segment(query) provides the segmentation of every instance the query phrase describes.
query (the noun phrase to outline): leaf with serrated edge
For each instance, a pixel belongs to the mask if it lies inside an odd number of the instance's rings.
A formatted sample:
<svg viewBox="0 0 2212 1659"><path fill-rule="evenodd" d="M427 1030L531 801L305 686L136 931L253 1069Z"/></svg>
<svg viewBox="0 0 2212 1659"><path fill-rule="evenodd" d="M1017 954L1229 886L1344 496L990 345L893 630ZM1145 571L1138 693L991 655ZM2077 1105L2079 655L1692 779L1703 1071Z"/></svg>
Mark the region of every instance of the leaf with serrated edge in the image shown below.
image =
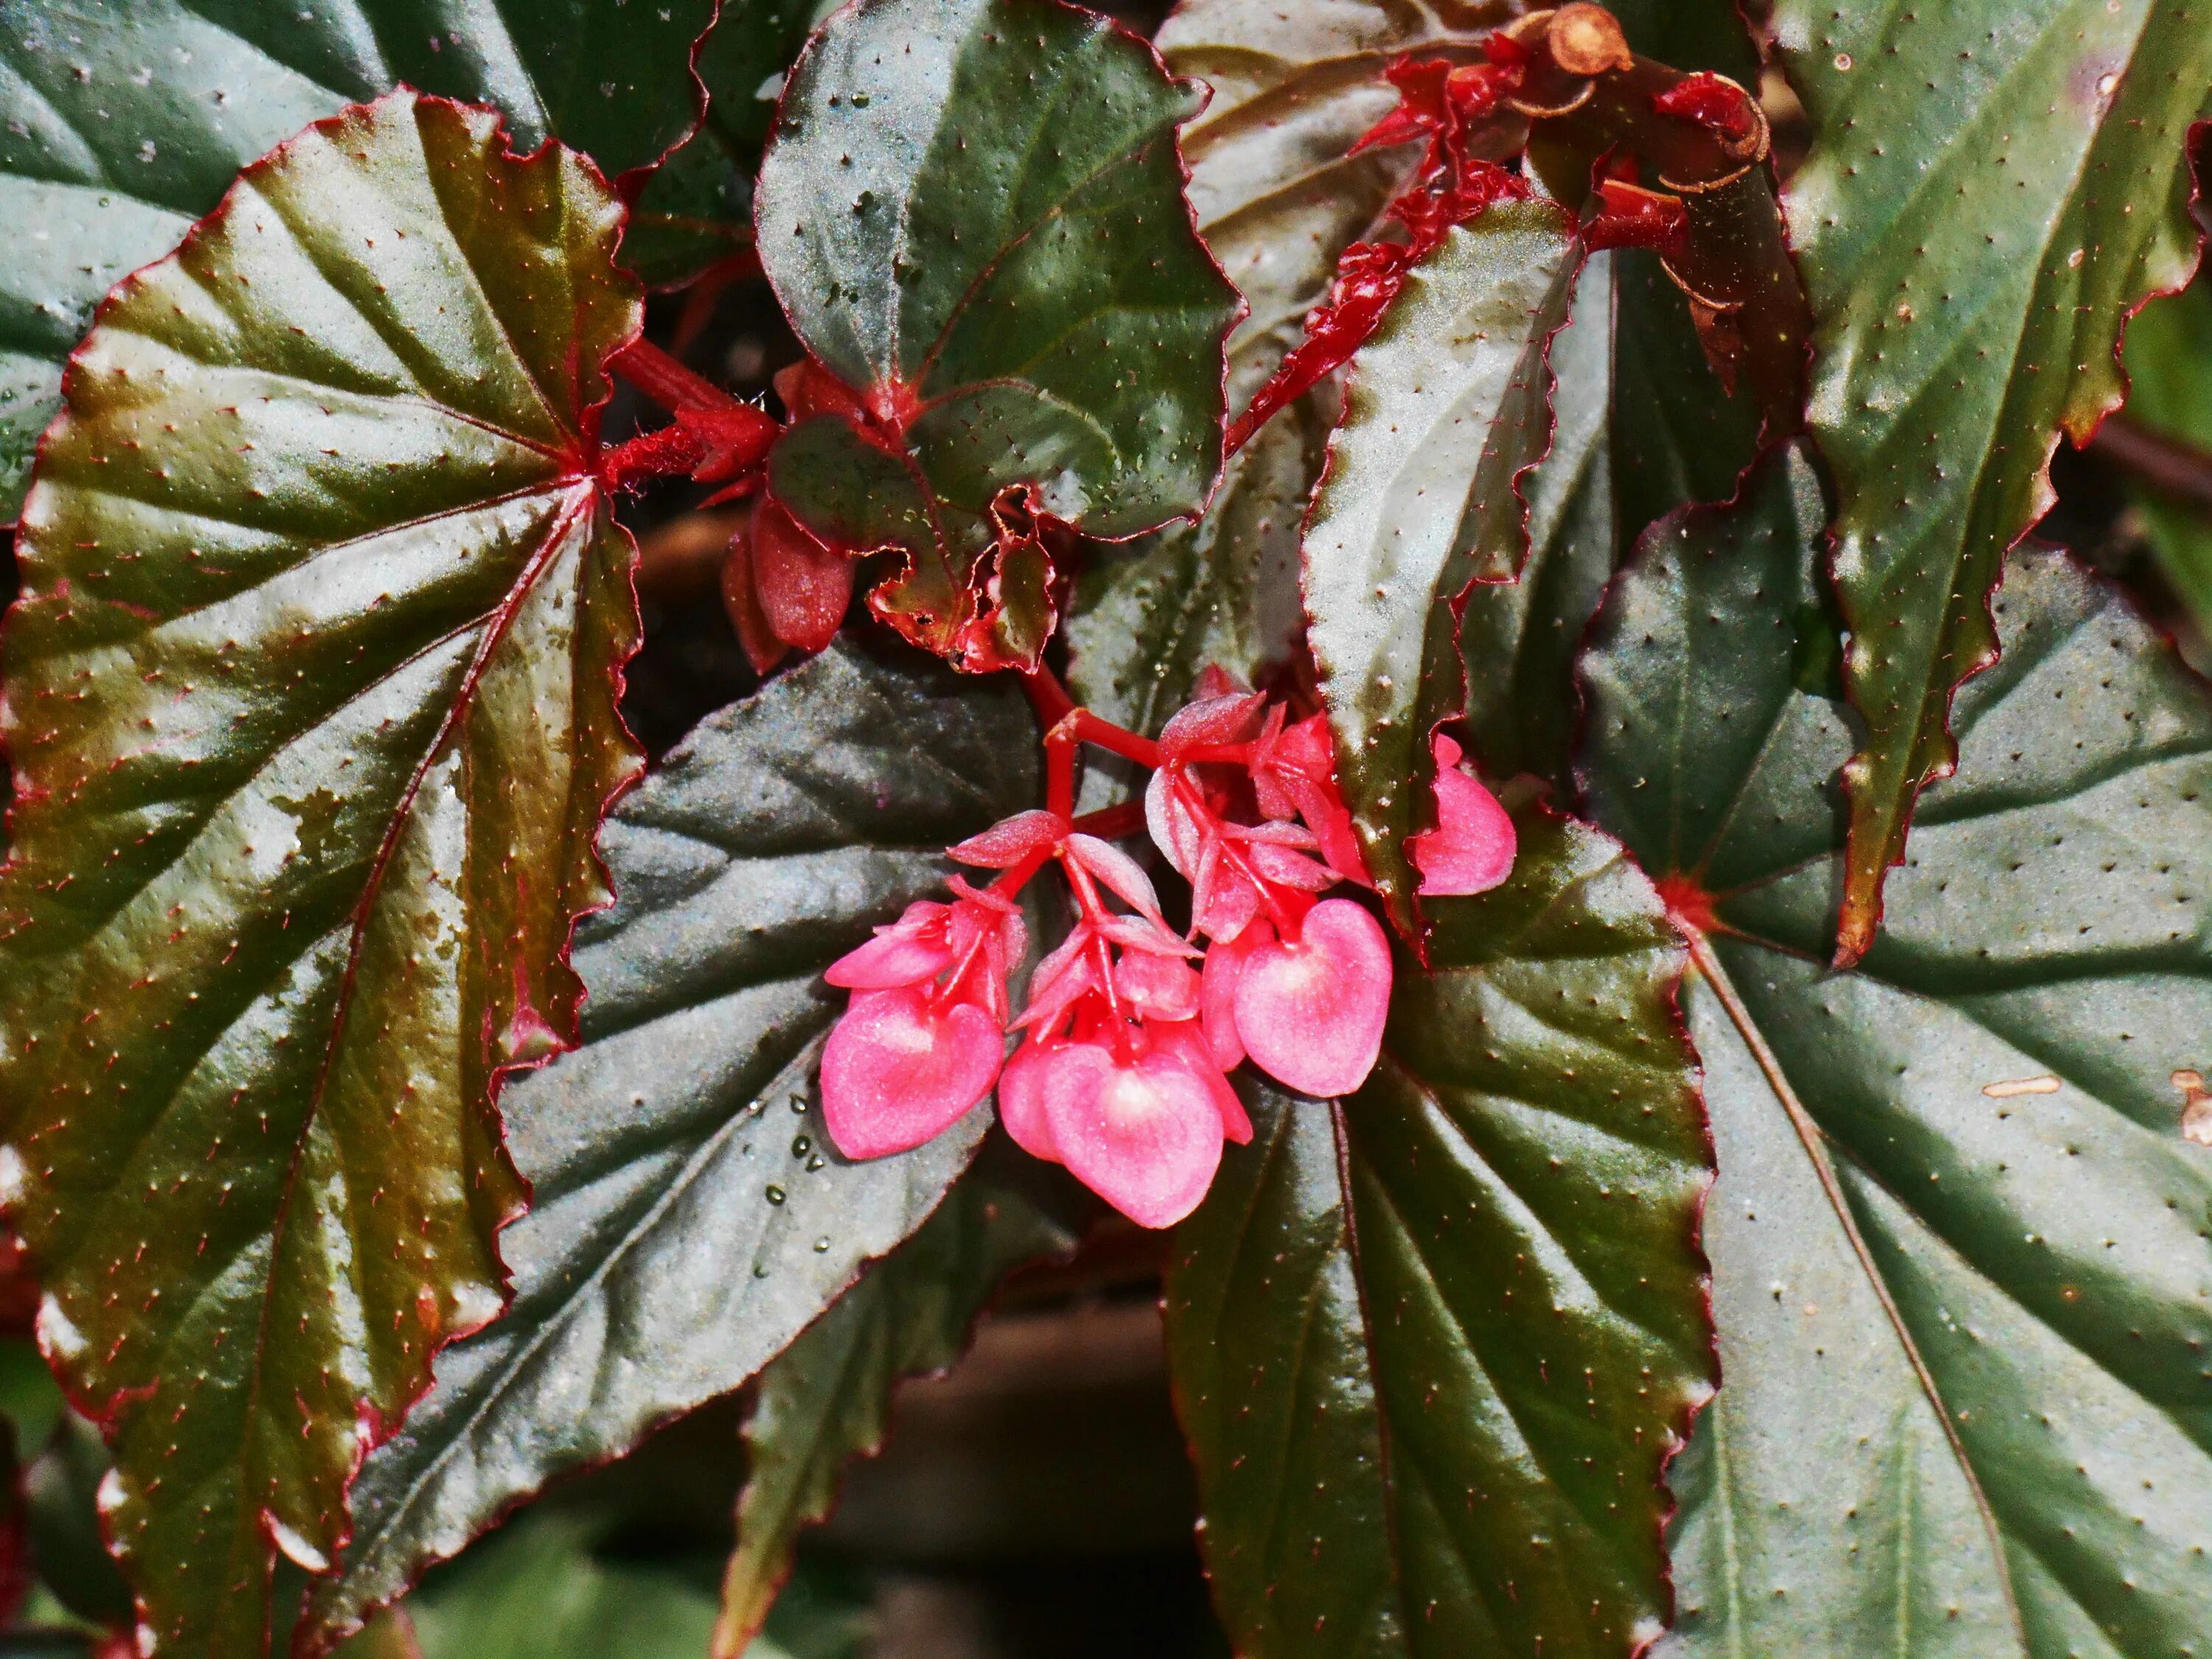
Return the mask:
<svg viewBox="0 0 2212 1659"><path fill-rule="evenodd" d="M1594 255L1577 280L1570 324L1554 340L1549 359L1555 380L1553 447L1522 486L1529 507L1529 553L1517 583L1476 584L1463 601L1459 641L1467 668L1466 750L1488 774L1505 778L1526 771L1565 787L1577 721L1572 691L1573 657L1611 576L1651 522L1681 504L1727 498L1754 453L1759 416L1748 395L1727 396L1705 362L1682 295L1650 253L1621 249Z"/></svg>
<svg viewBox="0 0 2212 1659"><path fill-rule="evenodd" d="M649 165L687 132L697 115L698 88L689 64L693 43L713 19L713 0L660 0L625 9L546 0L326 0L308 8L255 0L0 0L0 222L17 228L0 270L0 523L13 518L27 480L35 441L59 404L61 367L112 284L176 246L194 219L211 210L240 169L311 122L403 85L504 109L518 149L554 136L589 155L610 175Z"/></svg>
<svg viewBox="0 0 2212 1659"><path fill-rule="evenodd" d="M1288 1103L1249 1148L1231 1150L1208 1203L1179 1236L1168 1287L1171 1363L1207 1506L1205 1543L1218 1606L1248 1651L1290 1656L1515 1653L1615 1657L1657 1633L1669 1610L1659 1529L1667 1502L1660 1469L1715 1382L1696 1218L1711 1171L1692 1061L1673 1001L1682 956L1655 891L1609 840L1587 827L1525 807L1514 874L1489 895L1436 902L1429 972L1402 957L1382 1060L1369 1083L1341 1103Z"/></svg>
<svg viewBox="0 0 2212 1659"><path fill-rule="evenodd" d="M862 396L929 510L902 541L906 569L872 596L875 610L918 643L951 652L975 603L975 568L991 544L989 511L1004 491L1030 489L1040 510L1102 538L1123 539L1202 507L1222 457L1223 337L1237 315L1236 295L1191 227L1176 129L1200 107L1200 89L1168 76L1150 46L1097 16L1048 0L859 0L825 25L793 70L760 176L757 212L764 268L799 337L820 364ZM818 522L814 492L779 477L778 495L802 521Z"/></svg>
<svg viewBox="0 0 2212 1659"><path fill-rule="evenodd" d="M699 44L695 67L709 96L706 114L697 131L655 168L637 196L623 246L623 263L654 289L681 285L753 247L752 181L771 119L780 82L816 23L835 8L838 0L725 0L713 27Z"/></svg>
<svg viewBox="0 0 2212 1659"><path fill-rule="evenodd" d="M638 331L638 293L611 264L621 206L587 162L557 147L514 159L493 114L402 93L313 127L252 168L179 253L125 283L76 356L22 516L23 597L7 625L6 733L17 781L10 861L0 877L0 1094L8 1102L11 1212L42 1267L42 1341L73 1389L111 1415L118 1473L106 1517L160 1651L251 1651L261 1643L270 1542L312 1569L337 1552L352 1468L422 1389L439 1343L496 1315L503 1291L491 1233L523 1205L491 1103L500 1073L555 1052L572 1032L579 987L563 959L574 919L609 896L591 842L605 806L639 768L614 706L636 629L630 545L593 474L604 359Z"/></svg>
<svg viewBox="0 0 2212 1659"><path fill-rule="evenodd" d="M2124 360L2130 380L2127 413L2131 422L2212 452L2212 284L2199 279L2185 293L2156 301L2132 319L2126 336ZM2200 639L2212 639L2212 523L2199 507L2167 499L2151 489L2131 484L2129 494L2143 517L2144 529L2162 574L2182 601Z"/></svg>
<svg viewBox="0 0 2212 1659"><path fill-rule="evenodd" d="M1306 313L1327 295L1344 246L1369 234L1419 159L1418 147L1346 152L1398 100L1381 70L1401 52L1474 56L1481 33L1510 15L1500 3L1402 3L1350 0L1283 9L1239 0L1185 0L1161 27L1156 41L1170 70L1209 82L1214 95L1182 136L1200 233L1244 297L1249 313L1229 342L1229 406L1241 410L1302 337ZM1246 678L1289 656L1303 623L1296 574L1300 523L1336 413L1334 388L1318 388L1267 425L1228 463L1212 503L1198 524L1174 526L1123 553L1099 549L1082 574L1076 609L1068 620L1072 688L1088 708L1136 730L1155 732L1188 697L1200 670L1212 662Z"/></svg>
<svg viewBox="0 0 2212 1659"><path fill-rule="evenodd" d="M1880 917L1884 873L1901 855L1917 791L1948 769L1954 748L1944 722L1954 686L1988 661L1997 645L1986 608L2005 551L2052 502L2045 467L2060 432L2081 441L2123 394L2114 349L2129 310L2185 280L2197 258L2185 147L2190 125L2212 113L2212 27L2186 0L2069 0L2029 10L2001 0L1923 7L1903 15L1884 4L1779 0L1771 23L1781 60L1811 117L1816 141L1788 190L1787 215L1818 324L1810 422L1838 489L1832 569L1854 640L1846 664L1851 697L1869 728L1846 780L1853 814L1838 957L1847 962L1867 945Z"/></svg>
<svg viewBox="0 0 2212 1659"><path fill-rule="evenodd" d="M1512 580L1527 550L1527 514L1516 481L1543 456L1550 438L1548 341L1565 320L1578 248L1571 222L1555 204L1503 203L1458 229L1409 273L1403 290L1351 364L1342 420L1330 441L1327 471L1314 498L1304 538L1304 587L1311 642L1336 745L1338 777L1377 885L1402 929L1413 927L1413 875L1403 842L1424 823L1431 730L1460 708L1462 685L1454 602L1473 580Z"/></svg>
<svg viewBox="0 0 2212 1659"><path fill-rule="evenodd" d="M580 1049L513 1085L501 1098L515 1159L535 1188L532 1212L501 1236L516 1290L509 1316L440 1356L436 1383L391 1443L370 1455L356 1486L356 1530L337 1574L319 1585L310 1613L323 1632L343 1631L559 1473L624 1453L656 1424L736 1387L787 1345L859 1272L918 1226L973 1154L988 1110L908 1155L849 1164L827 1143L816 1108L818 1048L846 999L821 984L822 969L945 881L941 848L1036 802L1033 725L1020 692L1005 680L970 681L908 653L881 654L848 639L703 722L609 819L602 846L620 900L580 929L575 963L587 991Z"/></svg>
<svg viewBox="0 0 2212 1659"><path fill-rule="evenodd" d="M1607 603L1584 670L1593 708L1582 775L1595 810L1661 878L1696 944L1691 999L1723 1172L1711 1232L1726 1389L1682 1467L1685 1510L1673 1535L1684 1612L1680 1656L1748 1651L2149 1658L2180 1651L2212 1624L2212 1428L2203 1356L2212 1345L2211 1160L2182 1139L2178 1069L2205 1070L2212 992L2196 908L2211 876L2212 699L2123 601L2054 554L2015 553L1996 606L2003 656L1959 697L1960 772L1928 794L1885 934L1853 973L1826 974L1844 841L1835 777L1854 745L1847 712L1800 684L1813 655L1791 614L1815 594L1823 497L1808 465L1787 453L1765 465L1740 513L1696 515L1653 543Z"/></svg>
<svg viewBox="0 0 2212 1659"><path fill-rule="evenodd" d="M830 1513L848 1460L878 1451L886 1434L892 1389L902 1377L942 1371L964 1352L971 1325L1008 1271L1027 1261L1073 1249L1079 1234L1023 1188L1022 1155L1000 1136L919 1231L838 1300L763 1372L746 1431L749 1478L738 1512L738 1544L723 1579L721 1611L712 1648L718 1659L739 1659L759 1629L790 1571L799 1531Z"/></svg>

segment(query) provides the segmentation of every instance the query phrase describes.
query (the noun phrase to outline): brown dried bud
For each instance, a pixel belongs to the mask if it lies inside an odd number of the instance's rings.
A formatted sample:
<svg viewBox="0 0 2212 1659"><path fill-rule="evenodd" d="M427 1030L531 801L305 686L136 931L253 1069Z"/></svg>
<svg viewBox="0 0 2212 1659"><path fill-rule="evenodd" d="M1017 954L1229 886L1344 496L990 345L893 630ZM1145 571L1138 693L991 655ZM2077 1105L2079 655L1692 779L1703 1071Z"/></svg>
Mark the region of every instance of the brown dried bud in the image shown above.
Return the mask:
<svg viewBox="0 0 2212 1659"><path fill-rule="evenodd" d="M1550 55L1560 69L1571 75L1590 76L1632 67L1635 60L1617 19L1601 5L1575 3L1559 9L1552 17L1547 38Z"/></svg>

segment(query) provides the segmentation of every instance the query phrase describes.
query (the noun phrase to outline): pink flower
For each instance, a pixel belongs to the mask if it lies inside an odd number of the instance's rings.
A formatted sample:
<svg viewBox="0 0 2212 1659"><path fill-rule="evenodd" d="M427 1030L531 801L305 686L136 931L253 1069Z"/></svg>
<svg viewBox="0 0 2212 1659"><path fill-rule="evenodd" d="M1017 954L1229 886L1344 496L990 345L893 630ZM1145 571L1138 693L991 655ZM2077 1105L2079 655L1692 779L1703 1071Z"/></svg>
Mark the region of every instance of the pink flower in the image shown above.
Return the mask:
<svg viewBox="0 0 2212 1659"><path fill-rule="evenodd" d="M1081 1036L1034 1039L1010 1066L1001 1097L1001 1120L1026 1151L1061 1162L1083 1182L1140 1226L1171 1226L1194 1210L1212 1182L1231 1124L1222 1102L1226 1095L1243 1139L1249 1139L1250 1127L1227 1084L1205 1055L1203 1041L1164 1033L1149 1022L1135 1027L1110 1019Z"/></svg>
<svg viewBox="0 0 2212 1659"><path fill-rule="evenodd" d="M1218 945L1209 953L1204 1000L1210 1049L1218 1060L1232 1046L1226 1025L1233 1022L1234 1041L1258 1066L1292 1089L1322 1098L1348 1095L1365 1080L1378 1059L1394 975L1389 947L1379 923L1362 905L1334 898L1315 904L1295 925L1282 933L1263 920L1229 947Z"/></svg>
<svg viewBox="0 0 2212 1659"><path fill-rule="evenodd" d="M1014 903L994 893L977 890L955 877L953 904L919 903L826 970L827 981L855 993L824 1048L821 1074L825 1124L832 1142L848 1158L868 1158L909 1150L943 1132L988 1093L1000 1070L1008 1007L1006 977L1026 949L1026 932Z"/></svg>
<svg viewBox="0 0 2212 1659"><path fill-rule="evenodd" d="M1437 829L1410 838L1407 849L1422 878L1419 890L1423 896L1468 896L1486 891L1502 884L1510 872L1518 845L1513 822L1496 797L1478 780L1458 765L1462 753L1455 740L1439 732L1433 738L1432 750L1438 770L1435 787L1438 818Z"/></svg>

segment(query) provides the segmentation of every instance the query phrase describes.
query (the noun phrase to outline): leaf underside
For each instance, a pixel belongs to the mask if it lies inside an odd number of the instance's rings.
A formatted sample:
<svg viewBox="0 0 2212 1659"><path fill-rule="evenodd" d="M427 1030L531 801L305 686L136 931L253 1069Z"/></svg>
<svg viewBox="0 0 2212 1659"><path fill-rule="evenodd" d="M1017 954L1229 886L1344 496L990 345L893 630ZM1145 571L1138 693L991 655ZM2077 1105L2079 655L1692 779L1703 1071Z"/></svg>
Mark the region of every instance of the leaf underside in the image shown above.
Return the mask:
<svg viewBox="0 0 2212 1659"><path fill-rule="evenodd" d="M1883 936L1855 972L1827 974L1844 838L1837 778L1855 735L1796 620L1815 592L1824 500L1809 465L1790 453L1765 463L1741 514L1695 514L1653 543L1607 603L1584 670L1593 708L1582 775L1594 808L1704 927L1688 997L1723 1172L1707 1218L1726 1385L1675 1474L1685 1507L1671 1534L1684 1618L1663 1650L1681 1659L1753 1651L2144 1659L2186 1651L2212 1624L2212 1156L2179 1133L2188 1095L2172 1073L2211 1063L2212 975L2197 912L2211 882L2212 699L2124 602L2055 554L2014 554L1996 610L2003 656L1959 697L1960 772L1927 795Z"/></svg>
<svg viewBox="0 0 2212 1659"><path fill-rule="evenodd" d="M1782 0L1771 21L1781 60L1811 115L1816 142L1790 185L1787 214L1818 324L1810 422L1838 490L1832 564L1838 593L1853 632L1848 685L1868 732L1846 776L1852 821L1839 945L1844 960L1864 948L1881 915L1884 873L1900 856L1917 793L1953 762L1945 718L1955 686L1989 661L1997 645L1987 610L2003 555L2052 502L2045 468L2060 432L2081 442L2124 392L2114 348L2130 309L2185 281L2196 260L2186 140L2191 124L2212 113L2212 27L2185 0L2067 0L2027 11L1998 0L1917 9ZM1911 142L1899 138L1899 112L1909 112Z"/></svg>
<svg viewBox="0 0 2212 1659"><path fill-rule="evenodd" d="M1201 1475L1207 1565L1218 1606L1241 1650L1275 1656L1619 1655L1657 1633L1668 1611L1660 1539L1662 1462L1715 1382L1695 1219L1710 1171L1691 1059L1671 1000L1681 957L1652 888L1601 835L1532 809L1521 817L1522 854L1508 884L1479 899L1438 902L1429 974L1403 961L1382 1061L1360 1092L1336 1104L1259 1094L1253 1146L1232 1150L1206 1204L1177 1235L1165 1297L1177 1403Z"/></svg>
<svg viewBox="0 0 2212 1659"><path fill-rule="evenodd" d="M1305 526L1303 578L1309 633L1336 744L1337 775L1376 884L1402 929L1413 929L1413 875L1403 842L1419 829L1432 768L1428 741L1437 723L1459 713L1463 692L1454 601L1473 581L1512 581L1527 551L1527 511L1517 482L1544 454L1551 436L1548 342L1565 322L1578 258L1572 222L1555 204L1502 203L1458 229L1413 270L1375 334L1352 359L1341 418Z"/></svg>
<svg viewBox="0 0 2212 1659"><path fill-rule="evenodd" d="M494 114L398 94L313 128L252 169L179 253L128 282L78 352L22 518L23 598L8 621L7 740L16 767L10 862L0 877L0 1063L13 1213L43 1268L42 1338L65 1377L112 1414L118 1490L106 1518L161 1651L249 1651L259 1645L270 1539L309 1566L335 1553L355 1462L423 1387L440 1341L491 1318L503 1297L491 1232L522 1206L491 1101L501 1070L544 1058L572 1031L578 986L562 960L574 919L608 896L590 842L603 811L639 765L614 707L636 630L629 544L590 473L603 359L639 327L637 292L611 265L620 204L573 152L507 155Z"/></svg>
<svg viewBox="0 0 2212 1659"><path fill-rule="evenodd" d="M512 1086L501 1098L516 1162L534 1188L534 1208L501 1237L516 1295L509 1316L440 1356L437 1382L394 1439L369 1455L356 1487L356 1529L337 1574L319 1586L310 1613L322 1633L343 1632L557 1474L623 1454L658 1423L736 1387L784 1347L862 1268L920 1225L970 1158L990 1117L981 1109L939 1139L902 1157L849 1164L827 1143L816 1108L818 1049L844 999L821 985L821 969L945 880L941 848L1036 801L1032 723L1018 690L846 639L746 700L708 718L611 817L601 841L619 902L579 930L575 963L587 992L580 1048Z"/></svg>
<svg viewBox="0 0 2212 1659"><path fill-rule="evenodd" d="M690 49L713 18L713 0L659 0L623 9L556 0L322 0L313 6L276 6L265 0L0 0L0 222L19 228L0 266L0 523L15 516L40 434L59 405L61 367L112 284L176 246L194 220L212 210L239 170L312 122L404 85L505 110L518 150L554 136L591 155L609 176L650 164L688 131L697 112Z"/></svg>
<svg viewBox="0 0 2212 1659"><path fill-rule="evenodd" d="M984 601L978 567L992 544L991 509L1008 490L1030 489L1038 509L1099 538L1126 538L1204 506L1221 461L1222 343L1237 299L1191 228L1175 131L1199 106L1196 88L1168 76L1148 46L1100 18L1049 0L861 0L824 27L793 70L760 178L757 208L764 266L793 328L813 356L890 425L886 471L849 428L843 464L777 478L777 493L800 520L829 534L840 521L898 520L903 572L874 595L875 609L916 642L945 653Z"/></svg>

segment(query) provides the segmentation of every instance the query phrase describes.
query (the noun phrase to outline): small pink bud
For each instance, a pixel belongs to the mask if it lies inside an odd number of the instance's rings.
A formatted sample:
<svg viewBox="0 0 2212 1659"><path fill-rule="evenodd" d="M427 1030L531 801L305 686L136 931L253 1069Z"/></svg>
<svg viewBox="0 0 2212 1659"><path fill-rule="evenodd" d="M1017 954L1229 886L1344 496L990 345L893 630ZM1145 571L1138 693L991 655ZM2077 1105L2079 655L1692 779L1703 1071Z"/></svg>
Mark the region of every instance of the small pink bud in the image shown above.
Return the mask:
<svg viewBox="0 0 2212 1659"><path fill-rule="evenodd" d="M1178 957L1131 951L1118 960L1114 971L1115 988L1121 998L1143 1017L1170 1021L1190 1020L1198 1015L1200 999L1200 976Z"/></svg>
<svg viewBox="0 0 2212 1659"><path fill-rule="evenodd" d="M1321 901L1307 914L1296 938L1273 940L1252 948L1237 978L1234 996L1235 1024L1243 1045L1255 1063L1291 1088L1318 1097L1346 1095L1365 1079L1376 1060L1388 1013L1393 972L1389 945L1379 924L1364 908L1346 899Z"/></svg>
<svg viewBox="0 0 2212 1659"><path fill-rule="evenodd" d="M821 1070L825 1125L836 1148L850 1159L871 1158L909 1150L948 1128L988 1092L1000 1071L1005 1044L1000 1025L980 1006L963 1000L939 1005L925 986L857 993L825 1044Z"/></svg>
<svg viewBox="0 0 2212 1659"><path fill-rule="evenodd" d="M1218 1165L1224 1133L1219 1109L1203 1080L1175 1054L1156 1048L1121 1060L1103 1042L1069 1043L1053 1051L1042 1063L1039 1091L1054 1142L1070 1172L1131 1219L1148 1228L1169 1227L1189 1214L1201 1200Z"/></svg>
<svg viewBox="0 0 2212 1659"><path fill-rule="evenodd" d="M1449 735L1436 733L1431 748L1438 768L1435 787L1438 819L1437 829L1410 838L1407 850L1422 876L1419 891L1424 896L1468 896L1486 891L1500 884L1510 872L1518 843L1513 822L1496 798L1480 781L1459 768L1462 749Z"/></svg>
<svg viewBox="0 0 2212 1659"><path fill-rule="evenodd" d="M1019 813L948 849L948 855L958 862L973 866L1002 870L1012 869L1031 857L1048 853L1069 834L1069 821L1057 814L1039 809Z"/></svg>

